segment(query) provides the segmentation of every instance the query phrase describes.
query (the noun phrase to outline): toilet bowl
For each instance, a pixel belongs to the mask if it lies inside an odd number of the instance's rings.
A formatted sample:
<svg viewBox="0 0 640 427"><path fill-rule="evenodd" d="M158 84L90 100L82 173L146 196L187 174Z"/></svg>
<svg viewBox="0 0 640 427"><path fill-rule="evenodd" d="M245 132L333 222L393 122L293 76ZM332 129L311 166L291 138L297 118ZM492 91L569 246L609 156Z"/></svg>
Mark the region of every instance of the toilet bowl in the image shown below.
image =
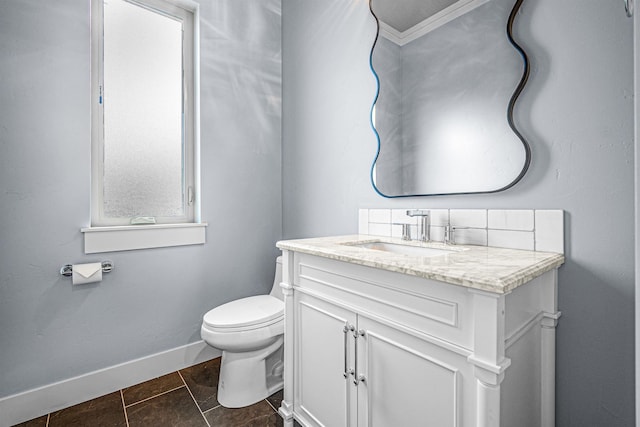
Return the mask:
<svg viewBox="0 0 640 427"><path fill-rule="evenodd" d="M226 303L207 312L203 317L201 336L206 343L223 351L218 386L218 402L223 406L230 408L237 408L251 405L282 389L283 385L283 355L284 309L283 295L279 285L282 277L282 265L281 257L277 257L276 270L271 294L248 297Z"/></svg>

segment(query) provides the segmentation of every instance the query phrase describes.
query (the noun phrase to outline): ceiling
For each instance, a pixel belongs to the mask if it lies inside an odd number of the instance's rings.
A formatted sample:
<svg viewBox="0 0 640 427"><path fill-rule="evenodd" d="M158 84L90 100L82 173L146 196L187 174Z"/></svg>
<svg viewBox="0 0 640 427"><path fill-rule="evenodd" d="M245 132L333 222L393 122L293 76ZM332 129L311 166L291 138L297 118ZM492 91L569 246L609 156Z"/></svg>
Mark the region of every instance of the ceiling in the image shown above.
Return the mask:
<svg viewBox="0 0 640 427"><path fill-rule="evenodd" d="M457 0L372 0L372 8L379 20L394 28L401 33L457 2Z"/></svg>

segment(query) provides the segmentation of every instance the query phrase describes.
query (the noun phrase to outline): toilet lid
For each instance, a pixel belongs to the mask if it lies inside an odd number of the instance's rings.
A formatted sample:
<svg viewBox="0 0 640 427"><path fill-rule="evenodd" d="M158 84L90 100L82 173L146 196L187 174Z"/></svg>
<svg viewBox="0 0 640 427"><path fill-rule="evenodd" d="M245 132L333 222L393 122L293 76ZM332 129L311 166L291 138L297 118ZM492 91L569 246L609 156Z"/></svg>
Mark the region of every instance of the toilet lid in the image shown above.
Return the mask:
<svg viewBox="0 0 640 427"><path fill-rule="evenodd" d="M203 320L206 325L216 328L230 328L247 327L265 323L270 323L284 316L284 302L270 295L259 295L235 300L217 307L211 310L205 314Z"/></svg>

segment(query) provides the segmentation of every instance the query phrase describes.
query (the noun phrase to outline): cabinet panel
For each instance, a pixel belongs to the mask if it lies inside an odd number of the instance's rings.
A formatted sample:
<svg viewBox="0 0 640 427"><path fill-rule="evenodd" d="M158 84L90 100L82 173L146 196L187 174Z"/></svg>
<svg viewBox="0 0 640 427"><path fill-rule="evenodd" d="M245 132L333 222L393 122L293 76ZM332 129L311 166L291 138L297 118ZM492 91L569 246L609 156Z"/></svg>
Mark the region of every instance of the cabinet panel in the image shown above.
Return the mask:
<svg viewBox="0 0 640 427"><path fill-rule="evenodd" d="M344 378L345 362L347 372L353 367L353 359L354 345L351 331L344 332L345 324L356 325L356 315L348 311L308 295L298 294L296 308L295 370L296 374L294 410L305 418L305 424L330 427L355 426L355 416L349 408L355 405L355 391L350 386L352 377Z"/></svg>
<svg viewBox="0 0 640 427"><path fill-rule="evenodd" d="M453 344L468 349L472 347L473 328L471 322L471 314L468 309L471 304L472 296L465 288L358 265L340 262L304 254L298 254L295 273L295 285L318 295L324 295L348 305L360 312L369 312L409 327L426 334L436 336Z"/></svg>
<svg viewBox="0 0 640 427"><path fill-rule="evenodd" d="M359 425L368 427L403 426L419 426L450 427L461 426L464 379L468 381L473 377L464 357L430 344L390 326L359 316L358 328L366 333L359 340L359 369L366 379L358 388ZM473 396L468 396L470 403Z"/></svg>
<svg viewBox="0 0 640 427"><path fill-rule="evenodd" d="M501 385L501 398L503 405L501 405L501 417L502 425L507 426L532 427L545 425L541 418L541 408L542 386L541 382L542 372L542 353L540 347L542 328L537 323L507 348L506 355L512 362Z"/></svg>

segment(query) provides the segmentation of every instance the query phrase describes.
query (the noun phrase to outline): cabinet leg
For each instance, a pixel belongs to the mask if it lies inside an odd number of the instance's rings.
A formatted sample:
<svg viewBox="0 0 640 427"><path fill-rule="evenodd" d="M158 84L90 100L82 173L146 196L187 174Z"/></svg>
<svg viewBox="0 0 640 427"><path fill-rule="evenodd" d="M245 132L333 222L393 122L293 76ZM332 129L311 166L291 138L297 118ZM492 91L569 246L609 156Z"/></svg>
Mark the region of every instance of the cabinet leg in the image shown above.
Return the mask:
<svg viewBox="0 0 640 427"><path fill-rule="evenodd" d="M541 331L542 361L541 394L541 421L544 426L555 426L555 376L556 330L557 316L555 319L550 316L543 320Z"/></svg>
<svg viewBox="0 0 640 427"><path fill-rule="evenodd" d="M484 383L483 381L477 380L477 384L476 388L477 392L477 427L500 427L500 385L492 385Z"/></svg>
<svg viewBox="0 0 640 427"><path fill-rule="evenodd" d="M278 412L283 419L283 427L294 427L294 422L292 410L292 405L283 400L279 409L278 408Z"/></svg>

